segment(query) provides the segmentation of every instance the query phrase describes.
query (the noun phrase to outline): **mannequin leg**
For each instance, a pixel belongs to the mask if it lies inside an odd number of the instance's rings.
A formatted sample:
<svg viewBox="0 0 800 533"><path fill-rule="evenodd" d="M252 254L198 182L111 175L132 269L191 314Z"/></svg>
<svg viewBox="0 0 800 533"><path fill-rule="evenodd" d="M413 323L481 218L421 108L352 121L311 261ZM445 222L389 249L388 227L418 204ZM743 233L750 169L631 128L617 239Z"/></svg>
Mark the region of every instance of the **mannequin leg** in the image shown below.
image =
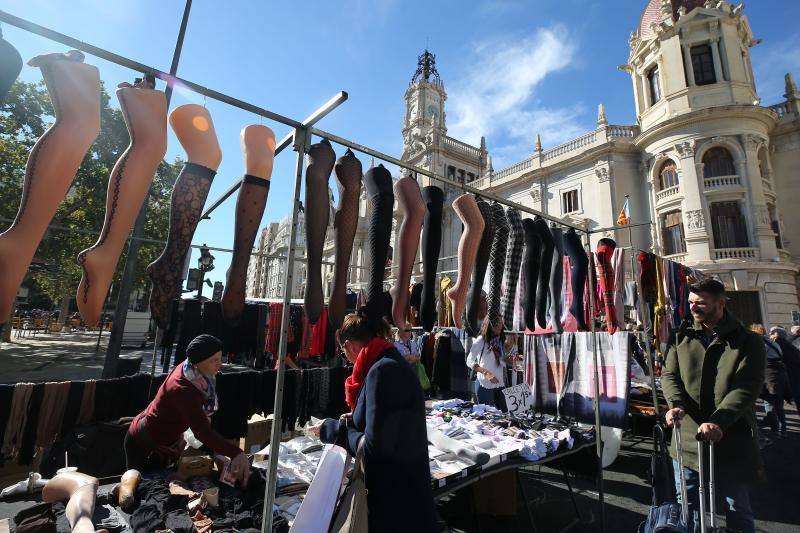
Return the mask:
<svg viewBox="0 0 800 533"><path fill-rule="evenodd" d="M234 326L238 324L244 310L247 270L256 236L265 208L269 192L275 146L275 138L272 130L262 125L250 125L243 129L240 136L245 165L245 173L237 198L235 221L234 249L230 267L227 272L225 289L221 301L221 307L223 318L228 325Z"/></svg>
<svg viewBox="0 0 800 533"><path fill-rule="evenodd" d="M533 219L526 218L522 220L523 229L524 233L525 245L522 267L522 294L523 316L525 327L532 331L536 329L535 319L536 311L536 296L542 247L540 238Z"/></svg>
<svg viewBox="0 0 800 533"><path fill-rule="evenodd" d="M328 192L328 182L336 159L336 155L328 141L324 139L311 146L307 158L307 164L305 184L305 219L307 270L307 276L305 296L305 311L310 323L315 324L321 315L324 304L321 275L322 261L322 255L326 232L329 222L330 207Z"/></svg>
<svg viewBox="0 0 800 533"><path fill-rule="evenodd" d="M85 323L93 325L98 322L109 287L125 242L152 182L156 171L166 151L166 101L163 92L152 90L148 86L134 87L123 83L117 91L117 95L130 137L131 143L114 166L109 179L104 226L96 244L78 254L78 263L82 266L83 274L77 292L76 301Z"/></svg>
<svg viewBox="0 0 800 533"><path fill-rule="evenodd" d="M456 284L447 291L447 296L451 303L454 324L458 329L463 327L462 317L464 312L471 275L475 265L475 261L486 223L483 217L474 195L467 193L455 199L453 203L453 208L465 227L458 246L458 270Z"/></svg>
<svg viewBox="0 0 800 533"><path fill-rule="evenodd" d="M482 199L478 199L477 202L481 215L485 223L475 262L475 267L469 293L467 304L467 318L465 326L468 333L474 337L478 337L480 324L478 318L480 307L481 294L488 265L495 231L495 227L490 204Z"/></svg>
<svg viewBox="0 0 800 533"><path fill-rule="evenodd" d="M210 115L204 107L194 104L188 104L175 109L170 115L169 122L187 153L188 160L177 179L171 195L170 220L167 243L161 255L147 267L147 273L152 282L150 309L156 324L163 329L168 325L171 303L179 294L186 257L213 179L222 157Z"/></svg>
<svg viewBox="0 0 800 533"><path fill-rule="evenodd" d="M561 333L563 330L561 322L562 314L563 263L564 248L563 245L563 232L561 228L555 227L551 227L551 233L553 238L554 246L549 287L550 301L549 316L550 314L550 325L555 333Z"/></svg>
<svg viewBox="0 0 800 533"><path fill-rule="evenodd" d="M66 472L55 476L46 484L42 491L42 497L43 501L50 503L68 499L65 512L73 533L94 533L95 529L92 523L92 517L95 505L98 482L96 478L76 472Z"/></svg>
<svg viewBox="0 0 800 533"><path fill-rule="evenodd" d="M418 250L425 209L419 186L414 178L407 176L400 179L394 186L394 190L403 219L398 233L397 256L398 273L395 284L390 290L392 298L392 315L395 325L403 331L409 327L406 321L406 312L408 307L411 271Z"/></svg>
<svg viewBox="0 0 800 533"><path fill-rule="evenodd" d="M565 250L569 258L570 268L570 283L572 298L568 311L570 316L565 319L565 324L567 320L575 320L579 331L587 331L588 329L585 319L584 306L585 289L588 270L588 259L579 235L572 228L563 235Z"/></svg>
<svg viewBox="0 0 800 533"><path fill-rule="evenodd" d="M84 156L99 132L100 108L100 82L97 67L80 63L83 54L53 54L32 59L30 65L40 67L55 111L55 122L37 142L31 151L27 162L21 202L16 218L8 230L0 235L0 323L10 316L18 289L42 237L58 206L69 189Z"/></svg>
<svg viewBox="0 0 800 533"><path fill-rule="evenodd" d="M8 42L3 39L0 30L0 104L4 101L9 90L18 77L22 67L22 60L18 51Z"/></svg>
<svg viewBox="0 0 800 533"><path fill-rule="evenodd" d="M604 238L599 241L596 254L598 262L597 266L600 286L603 292L603 301L605 309L607 331L612 334L616 332L615 317L616 313L615 309L614 294L614 271L612 263L612 257L616 248L616 243L612 239Z"/></svg>
<svg viewBox="0 0 800 533"><path fill-rule="evenodd" d="M502 321L501 306L502 281L505 268L505 262L507 253L509 234L509 227L503 207L497 203L492 203L491 207L495 230L490 255L489 290L487 295L488 317L493 325Z"/></svg>
<svg viewBox="0 0 800 533"><path fill-rule="evenodd" d="M436 285L436 274L441 247L441 236L442 210L444 198L444 193L442 189L436 186L429 186L422 189L422 196L426 206L422 235L423 286L422 290L420 316L423 329L428 332L432 331L437 315L435 299L435 295L438 291Z"/></svg>
<svg viewBox="0 0 800 533"><path fill-rule="evenodd" d="M367 292L367 305L369 316L377 318L385 316L383 288L383 283L391 233L394 198L391 173L381 164L368 170L364 177L364 184L370 200L370 217L368 229L369 253L368 270L369 280Z"/></svg>
<svg viewBox="0 0 800 533"><path fill-rule="evenodd" d="M501 311L503 315L505 330L516 330L514 322L515 299L522 261L524 238L524 231L519 211L511 207L506 210L506 221L509 228L509 242L506 255L505 268L506 290L501 299Z"/></svg>
<svg viewBox="0 0 800 533"><path fill-rule="evenodd" d="M540 328L547 328L547 315L549 295L550 277L552 266L552 259L554 248L554 244L552 235L547 223L544 219L538 218L534 220L537 232L541 241L541 251L539 273L536 292L536 321Z"/></svg>
<svg viewBox="0 0 800 533"><path fill-rule="evenodd" d="M347 308L346 299L346 293L348 273L355 235L358 225L359 203L362 175L362 164L349 148L343 156L338 159L335 166L335 171L339 192L339 205L334 216L335 261L332 291L328 306L329 310L328 317L335 330L341 326Z"/></svg>

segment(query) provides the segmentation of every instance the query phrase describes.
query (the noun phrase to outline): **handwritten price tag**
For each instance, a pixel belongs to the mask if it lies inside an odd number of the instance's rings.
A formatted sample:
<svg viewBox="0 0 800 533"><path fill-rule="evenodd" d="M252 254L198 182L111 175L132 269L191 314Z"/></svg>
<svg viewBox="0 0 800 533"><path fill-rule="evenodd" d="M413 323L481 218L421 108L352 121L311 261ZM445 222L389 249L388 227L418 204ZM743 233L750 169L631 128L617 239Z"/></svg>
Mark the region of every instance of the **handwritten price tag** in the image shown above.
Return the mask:
<svg viewBox="0 0 800 533"><path fill-rule="evenodd" d="M533 405L533 396L530 388L527 384L523 383L515 386L506 388L502 391L505 397L508 411L513 414L520 413L528 410Z"/></svg>

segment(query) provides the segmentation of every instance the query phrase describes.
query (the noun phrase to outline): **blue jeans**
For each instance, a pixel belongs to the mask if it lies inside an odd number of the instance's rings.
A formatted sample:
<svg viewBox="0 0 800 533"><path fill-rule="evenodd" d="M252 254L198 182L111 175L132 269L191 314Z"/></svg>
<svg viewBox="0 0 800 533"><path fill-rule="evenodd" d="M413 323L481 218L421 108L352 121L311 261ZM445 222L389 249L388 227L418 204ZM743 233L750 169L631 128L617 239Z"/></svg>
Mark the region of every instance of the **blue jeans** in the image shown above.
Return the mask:
<svg viewBox="0 0 800 533"><path fill-rule="evenodd" d="M493 406L506 413L507 409L505 398L502 392L502 388L498 388L488 389L481 386L478 380L475 380L475 392L478 402L482 404Z"/></svg>
<svg viewBox="0 0 800 533"><path fill-rule="evenodd" d="M749 488L746 483L730 481L721 482L717 476L715 482L715 492L717 497L718 509L724 510L727 527L746 533L755 533L753 512L750 505ZM688 507L687 530L699 533L700 529L699 508L699 473L693 470L684 467L684 477L686 481ZM679 504L681 499L680 483L678 462L673 458L673 469L675 473L675 485ZM707 512L711 508L706 505ZM706 489L708 484L708 479L706 479ZM719 505L724 502L721 508Z"/></svg>

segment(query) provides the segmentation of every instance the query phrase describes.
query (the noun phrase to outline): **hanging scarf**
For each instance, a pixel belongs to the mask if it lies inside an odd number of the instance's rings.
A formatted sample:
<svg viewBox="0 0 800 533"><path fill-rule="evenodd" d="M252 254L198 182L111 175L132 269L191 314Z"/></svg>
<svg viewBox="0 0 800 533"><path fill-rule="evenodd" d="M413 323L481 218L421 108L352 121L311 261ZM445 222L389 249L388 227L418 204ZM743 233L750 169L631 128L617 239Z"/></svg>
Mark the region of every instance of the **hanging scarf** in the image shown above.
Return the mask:
<svg viewBox="0 0 800 533"><path fill-rule="evenodd" d="M183 375L188 380L199 390L204 394L205 398L203 406L204 413L209 417L218 409L218 398L216 392L216 381L215 377L210 378L197 371L188 359L184 361L182 369ZM204 381L207 386L204 391L200 383Z"/></svg>
<svg viewBox="0 0 800 533"><path fill-rule="evenodd" d="M346 401L351 410L354 410L359 393L368 373L371 368L381 357L386 350L395 346L383 337L374 337L360 350L351 375L345 380L345 393Z"/></svg>
<svg viewBox="0 0 800 533"><path fill-rule="evenodd" d="M500 365L500 361L503 354L503 348L502 343L500 337L496 336L489 341L489 349L493 352L497 365Z"/></svg>

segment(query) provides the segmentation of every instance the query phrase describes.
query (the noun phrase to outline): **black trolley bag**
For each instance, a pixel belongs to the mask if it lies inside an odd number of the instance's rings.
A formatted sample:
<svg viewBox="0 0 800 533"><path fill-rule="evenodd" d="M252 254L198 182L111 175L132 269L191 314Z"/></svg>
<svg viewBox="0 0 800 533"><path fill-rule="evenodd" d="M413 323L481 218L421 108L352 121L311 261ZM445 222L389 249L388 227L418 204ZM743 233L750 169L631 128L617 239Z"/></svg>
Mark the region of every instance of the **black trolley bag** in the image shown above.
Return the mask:
<svg viewBox="0 0 800 533"><path fill-rule="evenodd" d="M654 429L655 450L652 463L653 504L650 509L646 520L639 525L638 533L689 533L687 522L688 510L686 484L681 474L681 505L676 502L672 490L669 494L663 487L664 481L663 477L668 475L672 470L664 464L669 455L666 448L663 430L657 423ZM682 446L678 423L675 427L676 442L679 468L682 475L683 469Z"/></svg>

